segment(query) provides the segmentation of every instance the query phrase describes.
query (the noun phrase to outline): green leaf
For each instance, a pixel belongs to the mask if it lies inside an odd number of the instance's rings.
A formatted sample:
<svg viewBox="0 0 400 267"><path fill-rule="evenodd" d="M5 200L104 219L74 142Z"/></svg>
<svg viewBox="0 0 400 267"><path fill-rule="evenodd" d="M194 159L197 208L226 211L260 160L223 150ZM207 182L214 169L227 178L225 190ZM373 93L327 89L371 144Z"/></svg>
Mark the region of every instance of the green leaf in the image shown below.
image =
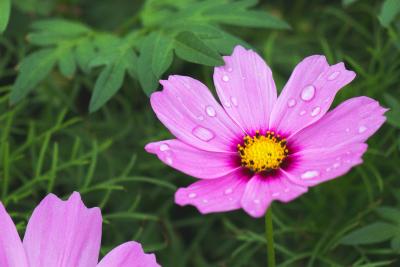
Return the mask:
<svg viewBox="0 0 400 267"><path fill-rule="evenodd" d="M278 29L290 29L290 26L284 21L272 16L266 12L262 11L251 11L233 10L230 12L224 11L221 8L209 10L203 15L212 22L233 25L237 26L256 27Z"/></svg>
<svg viewBox="0 0 400 267"><path fill-rule="evenodd" d="M383 206L376 209L377 214L382 218L392 222L396 223L400 225L400 210L391 207L387 207Z"/></svg>
<svg viewBox="0 0 400 267"><path fill-rule="evenodd" d="M396 233L397 227L391 224L384 222L376 222L369 225L356 230L343 237L341 240L341 243L347 245L351 245L370 244L382 242L388 240L393 237Z"/></svg>
<svg viewBox="0 0 400 267"><path fill-rule="evenodd" d="M76 71L76 64L73 52L69 50L65 50L67 51L61 55L58 62L60 71L63 76L71 78L75 73Z"/></svg>
<svg viewBox="0 0 400 267"><path fill-rule="evenodd" d="M11 7L11 0L0 0L0 33L3 33L5 30L8 24L10 15Z"/></svg>
<svg viewBox="0 0 400 267"><path fill-rule="evenodd" d="M84 33L90 32L91 30L90 28L83 24L78 22L61 19L46 19L48 20L43 20L35 22L31 25L34 30L61 35L80 35Z"/></svg>
<svg viewBox="0 0 400 267"><path fill-rule="evenodd" d="M95 86L90 102L89 107L89 111L92 112L96 111L110 99L121 87L124 79L125 71L125 64L118 64L121 62L116 62L115 64L109 65L104 68L96 81Z"/></svg>
<svg viewBox="0 0 400 267"><path fill-rule="evenodd" d="M396 98L391 95L387 93L385 93L384 96L385 101L387 105L388 105L390 109L386 114L388 121L388 123L395 127L400 128L400 103Z"/></svg>
<svg viewBox="0 0 400 267"><path fill-rule="evenodd" d="M58 51L53 49L43 49L30 55L23 60L20 65L19 74L13 87L10 95L10 99L11 105L19 101L38 85L38 83L44 79L50 72L57 60Z"/></svg>
<svg viewBox="0 0 400 267"><path fill-rule="evenodd" d="M173 39L165 35L161 32L156 32L153 42L152 60L151 64L154 75L159 79L162 75L169 67L172 63L173 59Z"/></svg>
<svg viewBox="0 0 400 267"><path fill-rule="evenodd" d="M222 37L220 38L210 39L204 40L205 43L210 46L214 48L219 52L223 54L231 54L233 50L233 48L237 45L241 45L244 47L248 48L252 48L250 44L241 39L221 30Z"/></svg>
<svg viewBox="0 0 400 267"><path fill-rule="evenodd" d="M382 6L380 13L378 16L380 22L384 27L388 27L390 24L400 12L400 1L398 0L385 0L385 1Z"/></svg>
<svg viewBox="0 0 400 267"><path fill-rule="evenodd" d="M75 49L75 54L76 60L79 66L84 72L88 72L89 68L89 64L93 58L95 58L96 53L95 52L95 48L91 40L87 39L79 44Z"/></svg>
<svg viewBox="0 0 400 267"><path fill-rule="evenodd" d="M154 44L153 42L156 38L154 34L151 34L144 39L141 45L140 54L138 61L138 66L140 66L137 71L138 77L143 91L148 95L149 95L157 89L158 85L158 80L155 74L154 74L152 65L153 59L153 48Z"/></svg>
<svg viewBox="0 0 400 267"><path fill-rule="evenodd" d="M400 234L399 234L395 236L394 236L391 241L391 248L397 252L400 252Z"/></svg>
<svg viewBox="0 0 400 267"><path fill-rule="evenodd" d="M175 37L176 43L175 49L177 56L185 60L196 63L211 66L215 66L222 65L223 61L219 53L215 49L211 47L206 44L194 34L188 31L185 31L180 33Z"/></svg>
<svg viewBox="0 0 400 267"><path fill-rule="evenodd" d="M342 0L342 5L344 6L348 6L358 1L359 0Z"/></svg>

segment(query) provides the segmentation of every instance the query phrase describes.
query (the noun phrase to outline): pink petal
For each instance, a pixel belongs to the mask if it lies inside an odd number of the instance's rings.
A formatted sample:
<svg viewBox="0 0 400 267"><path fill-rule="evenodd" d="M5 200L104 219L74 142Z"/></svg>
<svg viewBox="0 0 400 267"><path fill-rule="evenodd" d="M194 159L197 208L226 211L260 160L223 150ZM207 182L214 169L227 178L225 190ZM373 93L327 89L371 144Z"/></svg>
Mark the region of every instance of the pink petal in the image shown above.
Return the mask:
<svg viewBox="0 0 400 267"><path fill-rule="evenodd" d="M279 97L271 115L270 128L276 130L289 136L317 121L326 113L334 99L336 92L352 81L355 77L355 73L351 71L346 70L344 64L340 63L332 66L329 66L324 56L315 55L306 58L297 65Z"/></svg>
<svg viewBox="0 0 400 267"><path fill-rule="evenodd" d="M351 143L360 142L364 142L379 129L386 119L382 114L388 110L381 107L378 102L365 96L352 98L344 102L314 124L304 129L287 141L302 150L324 148Z"/></svg>
<svg viewBox="0 0 400 267"><path fill-rule="evenodd" d="M173 140L168 140L157 142L147 144L145 148L147 152L152 153L157 155L159 159L168 165L189 175L199 178L207 179L212 178L217 178L223 176L232 172L239 167L236 163L237 159L237 153L211 152L200 150L175 139Z"/></svg>
<svg viewBox="0 0 400 267"><path fill-rule="evenodd" d="M168 80L159 81L165 87L163 91L151 94L151 105L157 116L160 120L179 140L203 150L220 152L229 151L236 151L236 142L232 142L238 137L243 135L241 130L229 117L211 94L207 87L200 82L189 77L177 76L170 76Z"/></svg>
<svg viewBox="0 0 400 267"><path fill-rule="evenodd" d="M278 200L286 203L307 192L307 188L293 183L286 177L284 173L280 172L276 176L266 177L259 175L255 175L247 184L241 201L241 205L248 214L256 218L264 215L271 202L274 200Z"/></svg>
<svg viewBox="0 0 400 267"><path fill-rule="evenodd" d="M108 253L101 261L96 267L161 267L157 264L156 259L154 254L145 254L140 244L132 241L133 242L128 242L121 245L115 248Z"/></svg>
<svg viewBox="0 0 400 267"><path fill-rule="evenodd" d="M26 255L16 228L11 218L8 214L1 202L0 203L0 266L5 267L27 267Z"/></svg>
<svg viewBox="0 0 400 267"><path fill-rule="evenodd" d="M62 201L53 194L49 194L35 209L28 223L23 243L28 258L29 266L32 267L57 266L58 267L93 267L97 265L100 247L101 237L101 227L102 219L100 210L97 208L87 209L84 205L79 194L75 192L71 196L67 201Z"/></svg>
<svg viewBox="0 0 400 267"><path fill-rule="evenodd" d="M218 212L234 210L240 208L240 200L242 196L249 176L241 171L243 170L238 170L230 174L220 178L209 180L201 180L194 183L188 187L178 189L175 195L175 201L177 204L182 206L187 205L194 205L202 214L214 212Z"/></svg>
<svg viewBox="0 0 400 267"><path fill-rule="evenodd" d="M318 150L306 150L296 154L296 165L286 172L287 177L294 183L305 186L313 186L343 175L349 171L352 167L362 163L361 157L367 149L367 145L363 143L355 143L341 146L337 146L333 148L325 148Z"/></svg>
<svg viewBox="0 0 400 267"><path fill-rule="evenodd" d="M216 67L214 71L214 83L216 87L218 95L225 109L232 119L236 121L248 133L253 133L257 130L267 130L272 109L276 101L277 93L271 70L260 56L252 50L247 50L240 46L236 46L232 55L224 57L225 65L220 67Z"/></svg>

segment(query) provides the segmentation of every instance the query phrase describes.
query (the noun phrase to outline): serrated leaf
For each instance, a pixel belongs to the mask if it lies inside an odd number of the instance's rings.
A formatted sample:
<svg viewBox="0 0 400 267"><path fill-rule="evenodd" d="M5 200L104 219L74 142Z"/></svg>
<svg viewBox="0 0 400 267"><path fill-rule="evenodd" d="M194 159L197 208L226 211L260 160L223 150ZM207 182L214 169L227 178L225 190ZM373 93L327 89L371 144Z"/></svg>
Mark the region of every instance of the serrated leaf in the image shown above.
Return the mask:
<svg viewBox="0 0 400 267"><path fill-rule="evenodd" d="M115 64L107 65L101 72L95 84L94 90L90 100L89 109L90 112L93 112L97 110L103 105L121 88L124 78L125 72L125 68L124 64L120 64L120 62L115 62Z"/></svg>
<svg viewBox="0 0 400 267"><path fill-rule="evenodd" d="M385 1L382 6L380 13L378 17L380 22L384 27L388 27L390 24L400 12L400 1L398 0L385 0Z"/></svg>
<svg viewBox="0 0 400 267"><path fill-rule="evenodd" d="M160 32L157 32L154 37L153 44L152 59L151 64L154 75L159 79L162 75L169 67L172 63L173 59L173 39L166 35Z"/></svg>
<svg viewBox="0 0 400 267"><path fill-rule="evenodd" d="M85 25L81 23L78 22L61 19L46 19L48 20L43 20L35 22L32 24L32 28L39 31L61 35L79 35L91 31L91 29Z"/></svg>
<svg viewBox="0 0 400 267"><path fill-rule="evenodd" d="M138 61L138 66L141 66L137 70L138 77L143 91L148 95L149 95L157 89L158 85L158 80L153 71L152 65L152 61L153 54L152 56L153 48L154 34L153 34L146 37L143 41L141 45L140 54Z"/></svg>
<svg viewBox="0 0 400 267"><path fill-rule="evenodd" d="M3 33L7 27L9 20L11 9L11 0L0 0L0 33Z"/></svg>
<svg viewBox="0 0 400 267"><path fill-rule="evenodd" d="M19 69L19 73L10 95L10 99L11 105L19 101L38 85L38 83L44 79L50 72L57 60L58 51L53 49L42 49L32 54L27 57L22 61Z"/></svg>
<svg viewBox="0 0 400 267"><path fill-rule="evenodd" d="M231 54L233 50L233 49L236 45L240 45L249 49L253 47L245 41L228 33L221 30L221 34L222 34L221 38L211 39L204 40L205 43L210 46L214 48L219 52L223 54Z"/></svg>
<svg viewBox="0 0 400 267"><path fill-rule="evenodd" d="M218 66L223 64L223 61L217 50L211 47L206 44L194 34L188 31L185 31L178 34L175 38L176 44L175 49L177 56L185 60L195 63L202 64L210 66Z"/></svg>
<svg viewBox="0 0 400 267"><path fill-rule="evenodd" d="M277 29L290 29L290 26L284 21L268 14L267 12L261 11L233 10L229 12L225 11L221 8L209 10L203 14L206 18L212 22L233 25L237 26L256 27L268 28Z"/></svg>
<svg viewBox="0 0 400 267"><path fill-rule="evenodd" d="M383 206L376 209L377 214L382 218L392 222L396 223L400 225L400 210L391 207L387 207ZM400 228L399 229L400 231Z"/></svg>
<svg viewBox="0 0 400 267"><path fill-rule="evenodd" d="M59 58L59 63L58 61L60 71L62 75L69 78L73 76L75 74L76 70L76 63L73 52L70 50L66 50Z"/></svg>
<svg viewBox="0 0 400 267"><path fill-rule="evenodd" d="M356 230L343 237L340 242L342 244L349 245L353 245L370 244L382 242L388 240L393 237L396 233L397 227L391 224L384 222L376 222L369 225Z"/></svg>

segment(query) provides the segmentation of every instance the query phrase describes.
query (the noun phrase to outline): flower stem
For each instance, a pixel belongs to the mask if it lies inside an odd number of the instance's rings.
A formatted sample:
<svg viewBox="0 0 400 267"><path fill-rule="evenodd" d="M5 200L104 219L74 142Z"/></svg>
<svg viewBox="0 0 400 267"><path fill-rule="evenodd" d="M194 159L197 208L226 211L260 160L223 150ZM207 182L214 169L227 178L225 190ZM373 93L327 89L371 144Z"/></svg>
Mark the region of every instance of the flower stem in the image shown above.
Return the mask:
<svg viewBox="0 0 400 267"><path fill-rule="evenodd" d="M275 259L275 252L273 234L273 230L272 213L272 209L270 205L265 215L265 232L267 244L268 267L274 267L276 266Z"/></svg>

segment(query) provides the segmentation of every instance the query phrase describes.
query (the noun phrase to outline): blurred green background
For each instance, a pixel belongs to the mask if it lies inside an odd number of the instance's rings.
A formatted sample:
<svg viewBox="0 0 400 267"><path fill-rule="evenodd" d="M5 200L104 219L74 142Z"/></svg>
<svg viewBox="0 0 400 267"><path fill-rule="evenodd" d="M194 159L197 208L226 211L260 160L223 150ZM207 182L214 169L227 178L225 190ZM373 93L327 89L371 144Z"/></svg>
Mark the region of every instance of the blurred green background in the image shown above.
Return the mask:
<svg viewBox="0 0 400 267"><path fill-rule="evenodd" d="M192 207L179 207L172 202L176 187L190 185L194 180L162 164L155 156L146 154L143 147L146 143L171 137L150 108L148 95L159 88L157 81L171 74L189 75L203 81L213 90L212 78L213 66L221 64L221 55L229 54L235 44L240 43L258 51L272 68L277 87L282 88L296 63L310 54L325 54L330 64L342 61L358 74L356 79L337 95L335 105L350 97L364 95L378 99L382 105L390 108L387 122L369 142L369 149L364 157L364 164L354 169L345 176L310 189L308 193L288 204L273 203L277 259L279 266L400 266L400 250L400 93L399 89L400 75L400 0L375 1L359 0L328 1L306 0L265 1L241 0L150 0L146 1L120 0L107 1L69 0L0 0L0 37L0 196L22 234L33 208L49 191L66 198L72 191L80 191L87 206L100 206L104 217L102 255L120 243L132 240L141 241L146 251L154 251L162 266L266 266L266 258L263 219L255 220L241 211L203 216ZM12 8L7 26L8 3Z"/></svg>

